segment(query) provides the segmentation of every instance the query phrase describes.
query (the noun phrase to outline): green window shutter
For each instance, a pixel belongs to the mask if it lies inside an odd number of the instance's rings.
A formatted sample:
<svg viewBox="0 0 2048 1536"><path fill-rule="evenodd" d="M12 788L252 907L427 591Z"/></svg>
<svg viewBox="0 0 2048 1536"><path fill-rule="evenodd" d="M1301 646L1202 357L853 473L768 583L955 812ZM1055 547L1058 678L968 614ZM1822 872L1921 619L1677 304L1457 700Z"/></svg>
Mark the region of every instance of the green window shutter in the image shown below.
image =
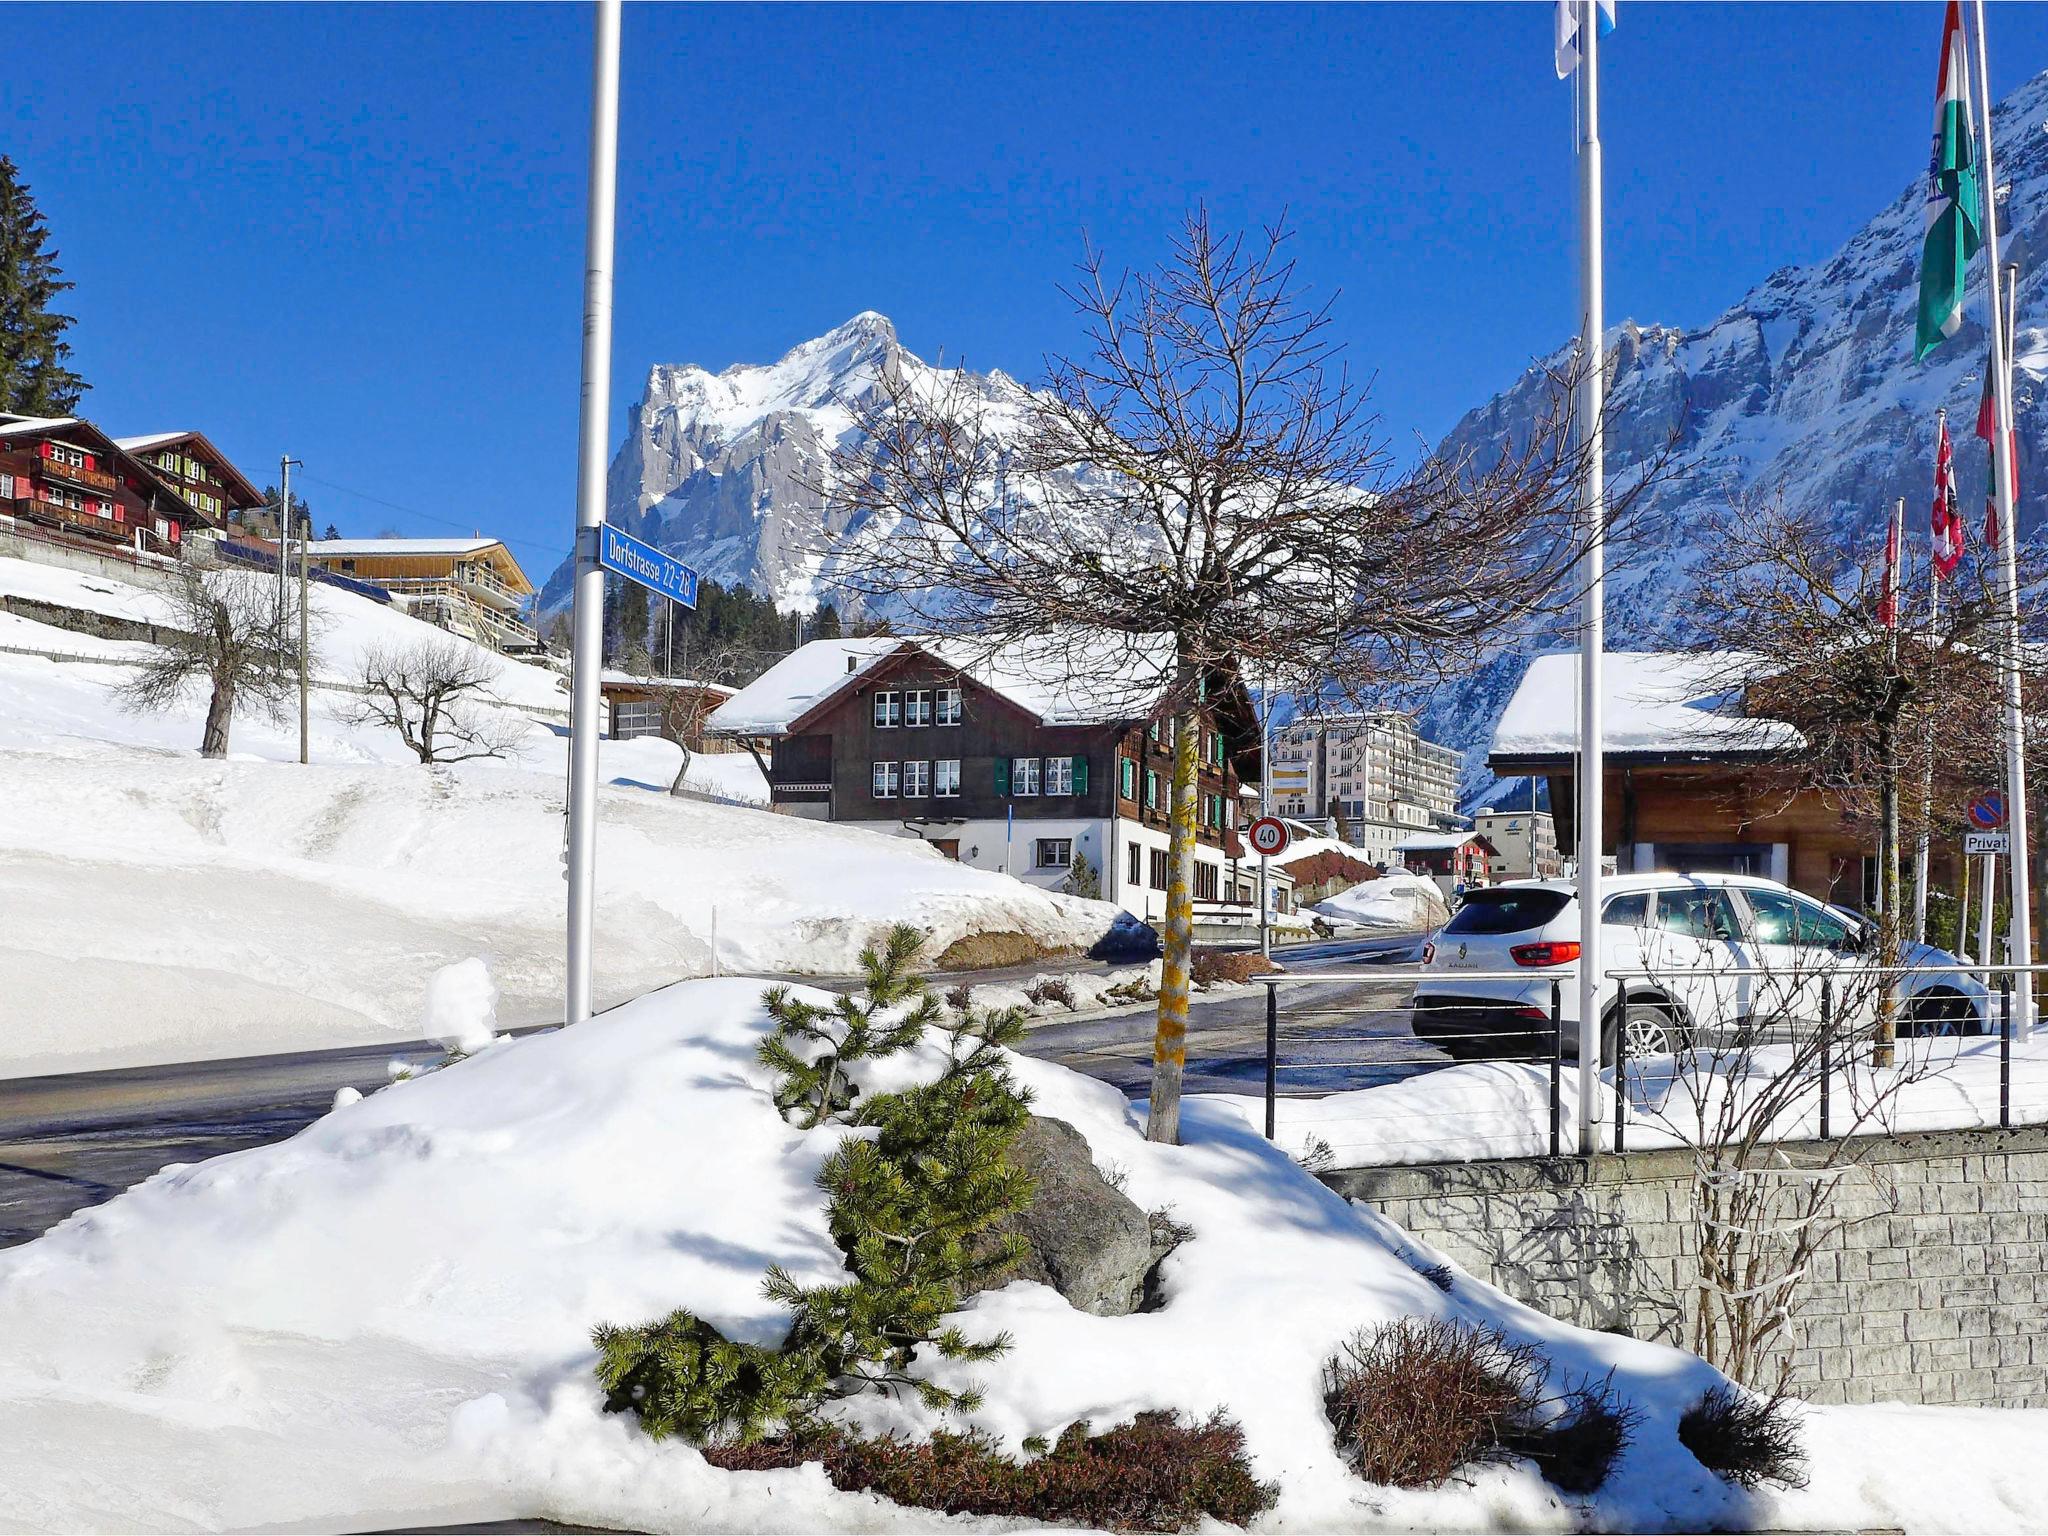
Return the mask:
<svg viewBox="0 0 2048 1536"><path fill-rule="evenodd" d="M1145 777L1145 805L1149 808L1157 807L1157 786L1158 780L1156 771L1147 769Z"/></svg>
<svg viewBox="0 0 2048 1536"><path fill-rule="evenodd" d="M1136 800L1136 779L1134 762L1129 757L1120 757L1119 761L1120 767L1120 790L1123 798Z"/></svg>
<svg viewBox="0 0 2048 1536"><path fill-rule="evenodd" d="M1010 763L1006 757L998 757L993 760L994 791L997 796L1008 796L1010 792Z"/></svg>
<svg viewBox="0 0 2048 1536"><path fill-rule="evenodd" d="M1075 796L1085 795L1088 790L1088 761L1085 757L1076 755L1071 759L1072 779L1072 791Z"/></svg>

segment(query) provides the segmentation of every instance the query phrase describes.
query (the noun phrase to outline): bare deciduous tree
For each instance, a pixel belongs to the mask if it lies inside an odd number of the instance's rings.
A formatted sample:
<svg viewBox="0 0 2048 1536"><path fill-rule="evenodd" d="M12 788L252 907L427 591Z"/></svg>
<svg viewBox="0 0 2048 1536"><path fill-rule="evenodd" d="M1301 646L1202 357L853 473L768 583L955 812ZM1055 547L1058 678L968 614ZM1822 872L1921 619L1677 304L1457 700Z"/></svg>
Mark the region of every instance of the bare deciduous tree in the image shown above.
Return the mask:
<svg viewBox="0 0 2048 1536"><path fill-rule="evenodd" d="M394 729L422 764L432 765L506 756L515 751L530 727L524 719L496 704L493 694L498 671L489 652L453 638L366 648L358 663L355 679L360 695L351 713L352 722Z"/></svg>
<svg viewBox="0 0 2048 1536"><path fill-rule="evenodd" d="M1490 462L1431 454L1397 473L1361 390L1341 371L1327 304L1310 302L1277 226L1255 239L1219 235L1202 212L1190 216L1157 270L1113 276L1092 252L1068 294L1088 328L1084 354L1054 359L1040 391L954 373L895 374L863 405L825 480L828 573L864 601L942 635L971 636L991 650L1028 640L1042 657L1061 635L1076 635L1074 669L1103 674L1102 631L1127 639L1134 654L1163 655L1169 679L1160 713L1174 720L1169 892L1148 1136L1177 1140L1192 938L1198 712L1205 688L1246 668L1270 685L1372 692L1463 664L1513 627L1565 607L1587 544L1574 509L1578 473L1565 380L1533 437Z"/></svg>
<svg viewBox="0 0 2048 1536"><path fill-rule="evenodd" d="M117 693L126 708L155 713L175 707L194 682L205 682L210 692L200 751L205 758L222 758L228 752L231 724L238 708L253 706L275 719L286 696L297 686L297 604L280 604L274 582L253 572L183 565L169 594L170 612L158 650Z"/></svg>
<svg viewBox="0 0 2048 1536"><path fill-rule="evenodd" d="M1882 568L1871 547L1848 550L1816 517L1767 502L1744 502L1715 518L1696 592L1699 645L1712 656L1707 683L1741 700L1759 762L1749 777L1751 793L1785 804L1802 792L1819 793L1854 823L1875 829L1880 860L1879 941L1884 964L1898 966L1904 937L1900 848L1922 828L1955 830L1975 790L2001 778L2001 606L1983 562L1971 562L1944 583L1938 613L1932 613L1925 583L1910 583L1898 594L1895 625L1884 621ZM1898 1009L1892 999L1882 1005L1873 1049L1879 1065L1888 1062ZM1903 792L1907 769L1924 787L1926 794Z"/></svg>
<svg viewBox="0 0 2048 1536"><path fill-rule="evenodd" d="M723 701L724 695L703 687L671 688L664 696L662 708L662 733L681 748L681 760L669 791L673 797L685 794L685 782L694 754L691 742L701 738L706 721ZM719 647L700 658L697 676L703 679L721 678L732 672L743 660L735 647Z"/></svg>

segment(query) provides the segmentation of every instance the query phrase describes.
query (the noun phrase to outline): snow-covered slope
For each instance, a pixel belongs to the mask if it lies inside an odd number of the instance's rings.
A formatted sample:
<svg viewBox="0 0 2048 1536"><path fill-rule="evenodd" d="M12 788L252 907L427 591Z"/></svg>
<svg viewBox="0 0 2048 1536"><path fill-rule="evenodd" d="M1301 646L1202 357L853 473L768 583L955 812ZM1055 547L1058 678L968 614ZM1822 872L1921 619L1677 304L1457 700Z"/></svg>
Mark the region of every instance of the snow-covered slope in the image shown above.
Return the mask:
<svg viewBox="0 0 2048 1536"><path fill-rule="evenodd" d="M425 983L439 966L482 954L503 988L505 1023L559 1019L562 982L562 848L566 742L560 726L530 719L515 759L426 770L387 732L349 722L347 693L314 693L311 766L297 764L297 722L238 718L227 762L199 760L201 698L163 716L129 715L112 696L140 649L0 613L0 963L0 1076L418 1037ZM951 862L919 842L666 794L680 761L672 743L649 738L603 744L596 957L600 1006L711 968L713 934L721 968L849 972L863 943L899 919L932 930L934 952L969 932L1020 931L1050 949L1088 946L1108 928L1114 910ZM0 561L0 590L30 588L127 617L153 617L156 595L121 583ZM758 770L745 754L696 755L688 785L731 802L765 799ZM330 594L336 609L325 635L334 655L413 621L346 594ZM509 662L503 690L545 702L557 697L550 675ZM56 661L23 649L106 660Z"/></svg>
<svg viewBox="0 0 2048 1536"><path fill-rule="evenodd" d="M854 408L884 377L951 378L905 351L887 317L866 311L768 365L738 364L714 374L697 365L656 365L630 415L627 438L610 465L606 518L691 562L701 573L729 585L745 585L791 608L807 608L834 593L811 548L824 521L820 491L833 445L854 429ZM542 593L543 607L559 607L568 597L567 565L552 574ZM991 399L1018 387L1000 373L964 377Z"/></svg>
<svg viewBox="0 0 2048 1536"><path fill-rule="evenodd" d="M1699 331L1626 321L1607 335L1614 375L1609 474L1619 480L1674 438L1687 469L1646 498L1643 545L1613 577L1608 613L1610 646L1642 650L1684 636L1688 590L1701 554L1700 514L1741 494L1775 498L1826 517L1846 543L1878 549L1893 499L1906 498L1915 555L1925 548L1925 509L1931 497L1937 409L1947 408L1973 554L1980 550L1988 447L1973 434L1987 353L1981 257L1970 269L1972 309L1960 332L1918 365L1912 359L1924 182L1915 177L1897 199L1824 263L1780 269ZM2048 414L2035 409L2048 362L2048 284L2036 254L2019 282L2017 426L2020 443L2021 531L2032 538L2048 505ZM2048 251L2048 72L2008 96L1995 114L2000 180L2011 184L2004 215L2033 253ZM1467 789L1483 793L1486 744L1533 647L1502 650L1477 678L1435 700L1427 719L1435 735L1469 750ZM1486 452L1505 440L1524 441L1546 397L1544 370L1533 366L1515 384L1463 418L1448 438L1449 446ZM1920 144L1898 146L1902 182L1926 149Z"/></svg>

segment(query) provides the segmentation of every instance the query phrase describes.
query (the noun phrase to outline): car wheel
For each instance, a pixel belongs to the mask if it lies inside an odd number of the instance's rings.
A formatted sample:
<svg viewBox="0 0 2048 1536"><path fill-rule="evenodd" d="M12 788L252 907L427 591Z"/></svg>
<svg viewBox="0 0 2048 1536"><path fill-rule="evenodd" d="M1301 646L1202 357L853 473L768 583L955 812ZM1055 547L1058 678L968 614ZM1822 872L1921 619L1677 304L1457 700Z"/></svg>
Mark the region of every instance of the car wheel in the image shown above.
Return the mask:
<svg viewBox="0 0 2048 1536"><path fill-rule="evenodd" d="M1608 1014L1603 1030L1602 1065L1612 1066L1616 1059L1616 1044L1625 1042L1627 1058L1632 1061L1648 1056L1677 1054L1685 1048L1685 1033L1668 1005L1651 1002L1631 1002L1623 1009Z"/></svg>
<svg viewBox="0 0 2048 1536"><path fill-rule="evenodd" d="M1915 995L1907 1001L1902 1034L1915 1037L1978 1034L1985 1029L1969 999L1953 989L1936 987Z"/></svg>

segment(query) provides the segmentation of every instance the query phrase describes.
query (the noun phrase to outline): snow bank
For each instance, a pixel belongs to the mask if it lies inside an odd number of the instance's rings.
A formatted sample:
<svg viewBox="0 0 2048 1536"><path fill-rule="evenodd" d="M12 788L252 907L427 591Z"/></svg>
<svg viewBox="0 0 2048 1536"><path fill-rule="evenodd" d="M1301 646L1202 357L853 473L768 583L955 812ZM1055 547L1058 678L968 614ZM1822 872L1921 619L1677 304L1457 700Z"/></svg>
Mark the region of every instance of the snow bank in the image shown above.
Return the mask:
<svg viewBox="0 0 2048 1536"><path fill-rule="evenodd" d="M1335 920L1367 927L1412 930L1436 929L1449 919L1449 910L1434 880L1397 868L1374 880L1364 882L1314 905L1314 911Z"/></svg>
<svg viewBox="0 0 2048 1536"><path fill-rule="evenodd" d="M1320 1141L1334 1154L1336 1167L1359 1167L1547 1154L1549 1066L1540 1062L1466 1063L1371 1087L1345 1089L1358 1075L1357 1068L1331 1068L1326 1083L1313 1083L1311 1073L1290 1076L1298 1086L1336 1088L1321 1098L1283 1098L1278 1102L1276 1133L1282 1145L1300 1151ZM1861 1062L1836 1066L1831 1074L1834 1131L1840 1135L1866 1114L1863 1130L1908 1133L1997 1125L1999 1109L1999 1042L1995 1036L1901 1040L1896 1068L1881 1071ZM1792 1047L1774 1045L1756 1050L1747 1084L1724 1071L1682 1069L1680 1059L1666 1056L1631 1062L1628 1072L1627 1145L1631 1150L1692 1144L1721 1120L1723 1095L1755 1092L1786 1067ZM2017 1124L2048 1122L2048 1035L2012 1044L2012 1117ZM1791 1139L1819 1137L1818 1084L1779 1120L1775 1134ZM1569 1060L1559 1080L1564 1126L1577 1124L1578 1073ZM1595 1121L1611 1127L1614 1107L1613 1070L1607 1068L1596 1085Z"/></svg>
<svg viewBox="0 0 2048 1536"><path fill-rule="evenodd" d="M428 977L440 967L481 955L500 987L499 1021L512 1026L561 1018L565 734L532 721L513 759L428 770L409 757L393 734L348 723L346 694L314 694L311 766L297 764L297 720L237 719L228 761L199 760L200 699L166 715L132 716L112 696L127 667L0 654L0 908L0 994L8 999L0 1077L417 1037ZM1051 951L1089 947L1113 922L1116 910L951 862L919 841L668 794L680 749L656 737L602 744L596 955L599 1006L714 968L731 970L849 973L862 946L896 920L929 930L933 954L970 933L1019 932ZM760 796L760 772L746 754L694 754L687 784L709 798L743 802ZM131 654L138 648L20 622L38 634Z"/></svg>
<svg viewBox="0 0 2048 1536"><path fill-rule="evenodd" d="M766 1028L757 981L684 982L571 1029L524 1038L341 1107L290 1140L165 1173L0 1258L0 1442L10 1447L0 1526L31 1529L364 1528L526 1516L653 1530L931 1529L935 1517L832 1491L814 1469L732 1477L600 1410L587 1331L597 1321L640 1321L686 1305L743 1340L777 1339L786 1320L760 1291L771 1261L811 1284L841 1273L813 1177L842 1130L797 1131L775 1115L754 1049ZM1074 1123L1142 1206L1171 1208L1195 1233L1166 1263L1164 1309L1121 1319L1081 1315L1045 1287L1021 1281L974 1300L958 1319L971 1336L1011 1330L1010 1355L973 1371L990 1389L973 1422L1013 1446L1082 1417L1104 1425L1146 1408L1225 1409L1243 1424L1257 1472L1284 1488L1269 1526L1294 1529L1703 1528L1768 1523L1882 1524L1930 1505L1913 1457L1872 1455L1853 1432L1866 1419L1908 1435L1907 1419L1954 1423L1946 1481L2013 1449L2017 1436L1982 1416L1825 1414L1815 1492L1778 1503L1733 1495L1676 1446L1674 1419L1716 1376L1682 1352L1554 1323L1463 1276L1448 1295L1415 1272L1426 1256L1388 1222L1345 1203L1265 1142L1232 1104L1191 1101L1184 1148L1150 1145L1118 1093L1054 1065L1017 1060L1039 1110ZM1358 1483L1336 1458L1319 1406L1318 1364L1354 1328L1404 1315L1457 1317L1531 1340L1569 1374L1607 1372L1647 1417L1607 1493L1583 1513L1524 1468L1491 1468L1435 1494L1403 1494ZM2048 1513L2038 1482L2010 1475L1980 1484L1986 1528ZM919 1408L866 1397L847 1412L858 1423L916 1431L935 1423ZM894 1064L897 1079L932 1069L929 1051Z"/></svg>

